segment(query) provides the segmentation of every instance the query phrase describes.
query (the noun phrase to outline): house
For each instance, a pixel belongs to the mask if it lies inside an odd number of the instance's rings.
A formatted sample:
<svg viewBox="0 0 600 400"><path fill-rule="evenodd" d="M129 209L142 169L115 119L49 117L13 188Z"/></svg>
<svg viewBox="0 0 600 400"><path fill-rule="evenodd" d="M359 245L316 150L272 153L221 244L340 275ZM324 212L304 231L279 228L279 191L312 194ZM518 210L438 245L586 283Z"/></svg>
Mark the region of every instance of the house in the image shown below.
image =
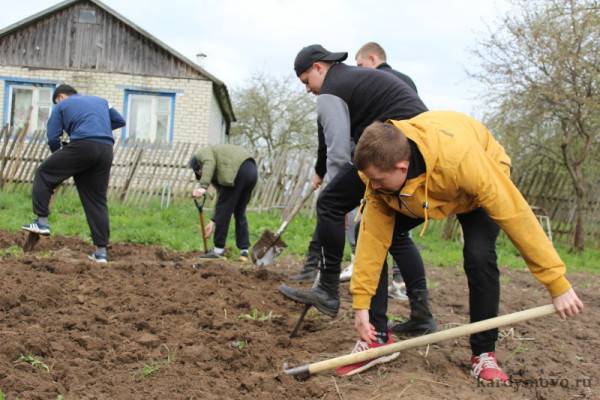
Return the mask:
<svg viewBox="0 0 600 400"><path fill-rule="evenodd" d="M72 85L82 94L98 95L107 99L127 119L127 126L120 131L121 140L142 139L156 143L191 142L200 144L228 142L230 124L236 120L226 85L202 68L98 0L67 0L0 30L0 108L2 125L22 126L29 116L29 131L44 129L52 108L51 93L58 84L65 83Z"/></svg>

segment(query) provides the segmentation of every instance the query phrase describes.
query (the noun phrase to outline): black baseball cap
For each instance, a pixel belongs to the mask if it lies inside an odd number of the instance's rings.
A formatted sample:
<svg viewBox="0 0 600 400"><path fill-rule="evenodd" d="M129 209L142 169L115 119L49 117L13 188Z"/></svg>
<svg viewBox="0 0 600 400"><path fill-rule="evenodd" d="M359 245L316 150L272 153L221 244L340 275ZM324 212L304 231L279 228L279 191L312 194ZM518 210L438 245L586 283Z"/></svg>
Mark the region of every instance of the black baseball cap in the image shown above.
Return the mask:
<svg viewBox="0 0 600 400"><path fill-rule="evenodd" d="M301 49L297 55L294 64L294 68L298 77L305 71L312 66L313 63L319 61L329 61L340 62L345 60L348 56L348 52L331 52L327 50L322 46L318 44L307 46Z"/></svg>

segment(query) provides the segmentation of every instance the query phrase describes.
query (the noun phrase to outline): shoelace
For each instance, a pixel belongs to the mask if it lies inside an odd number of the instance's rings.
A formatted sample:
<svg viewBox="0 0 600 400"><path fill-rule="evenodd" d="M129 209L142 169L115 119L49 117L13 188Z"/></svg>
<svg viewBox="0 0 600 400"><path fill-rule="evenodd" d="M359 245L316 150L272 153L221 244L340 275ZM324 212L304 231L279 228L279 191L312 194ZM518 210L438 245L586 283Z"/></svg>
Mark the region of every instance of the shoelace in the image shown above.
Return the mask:
<svg viewBox="0 0 600 400"><path fill-rule="evenodd" d="M357 341L353 350L352 349L352 353L355 353L365 351L370 349L370 348L367 342L360 340L358 341Z"/></svg>
<svg viewBox="0 0 600 400"><path fill-rule="evenodd" d="M483 368L500 369L494 357L489 355L489 353L483 353L479 356L479 360L478 362L473 368L474 374L478 376Z"/></svg>

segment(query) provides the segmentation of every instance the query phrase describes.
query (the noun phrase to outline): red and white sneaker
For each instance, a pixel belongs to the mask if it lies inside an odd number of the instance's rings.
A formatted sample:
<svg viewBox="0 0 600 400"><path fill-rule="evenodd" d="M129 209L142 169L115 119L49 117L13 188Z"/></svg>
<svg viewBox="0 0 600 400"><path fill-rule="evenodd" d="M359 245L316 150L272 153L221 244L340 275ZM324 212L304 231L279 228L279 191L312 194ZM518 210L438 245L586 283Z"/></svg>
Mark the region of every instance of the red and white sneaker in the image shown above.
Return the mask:
<svg viewBox="0 0 600 400"><path fill-rule="evenodd" d="M337 368L336 373L340 376L348 376L356 374L366 370L376 365L391 361L397 358L401 353L397 352L386 356L382 356L377 358ZM387 345L394 343L393 337L389 333L387 343L383 344L375 342L369 343L359 340L352 351L352 354Z"/></svg>
<svg viewBox="0 0 600 400"><path fill-rule="evenodd" d="M486 353L482 353L478 356L473 355L471 359L472 368L471 375L480 381L485 382L489 382L508 383L508 377L498 365L494 352L488 352Z"/></svg>

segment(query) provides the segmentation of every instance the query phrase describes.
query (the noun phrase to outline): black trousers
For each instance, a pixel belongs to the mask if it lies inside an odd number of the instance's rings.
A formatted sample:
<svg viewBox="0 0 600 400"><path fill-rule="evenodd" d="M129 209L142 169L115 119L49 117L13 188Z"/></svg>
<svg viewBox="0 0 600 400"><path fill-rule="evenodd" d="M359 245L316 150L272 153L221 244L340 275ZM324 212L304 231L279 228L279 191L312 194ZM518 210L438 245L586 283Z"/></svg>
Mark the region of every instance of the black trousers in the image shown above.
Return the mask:
<svg viewBox="0 0 600 400"><path fill-rule="evenodd" d="M422 258L416 246L410 237L406 227L411 225L412 221L418 221L407 217L397 212L395 223L394 231L389 251L398 267L406 286L407 291L410 295L414 290L426 289L426 274ZM375 328L377 332L386 332L388 323L387 317L388 293L388 281L387 264L384 263L376 293L371 302L370 311L370 322Z"/></svg>
<svg viewBox="0 0 600 400"><path fill-rule="evenodd" d="M214 243L215 247L223 248L225 247L231 216L234 215L235 219L236 245L239 249L248 249L250 245L249 237L248 224L246 216L246 209L251 197L252 191L256 184L258 177L258 172L254 160L248 159L242 163L235 178L233 187L219 187L217 200L213 220L215 223L215 228Z"/></svg>
<svg viewBox="0 0 600 400"><path fill-rule="evenodd" d="M37 169L34 179L32 193L33 212L38 216L46 217L50 214L49 205L50 199L56 187L69 178L73 177L83 207L94 244L103 247L108 245L110 232L107 199L107 192L113 156L113 145L88 140L74 140L68 145L50 155Z"/></svg>
<svg viewBox="0 0 600 400"><path fill-rule="evenodd" d="M490 318L496 317L498 313L500 293L499 271L497 265L496 242L499 232L499 227L487 214L483 209L479 208L471 212L457 215L458 220L462 227L464 238L463 256L464 260L464 270L467 276L469 291L470 322L475 322ZM375 309L374 305L381 307L387 304L387 273L382 272L377 291L371 302L370 317L375 328L383 326L383 321L388 322L385 315L387 308ZM469 336L473 355L494 351L498 333L497 328ZM403 263L402 254L398 252L400 246L397 241L393 239L390 252L399 265L408 290L412 286L424 288L426 283L420 278L425 276L418 271L413 271L409 268L402 268ZM411 229L421 224L424 220L409 218L397 212L394 236Z"/></svg>
<svg viewBox="0 0 600 400"><path fill-rule="evenodd" d="M317 221L316 232L310 246L314 246L313 241L319 243L321 247L320 251L322 259L321 270L323 274L339 274L345 242L345 215L359 205L364 195L365 187L354 165L349 164L340 170L336 176L328 183L320 194L317 203ZM394 249L396 253L395 260L401 260L398 264L401 270L409 271L415 276L405 279L408 291L421 286L425 287L425 273L423 263L419 253L408 233L408 229L403 231L403 225L398 225L394 233ZM385 296L373 297L371 309L380 309L387 310L387 264L384 265L379 286L385 285L385 291L380 287ZM384 310L382 329L384 333L387 328L387 321ZM403 276L408 272L402 272Z"/></svg>

